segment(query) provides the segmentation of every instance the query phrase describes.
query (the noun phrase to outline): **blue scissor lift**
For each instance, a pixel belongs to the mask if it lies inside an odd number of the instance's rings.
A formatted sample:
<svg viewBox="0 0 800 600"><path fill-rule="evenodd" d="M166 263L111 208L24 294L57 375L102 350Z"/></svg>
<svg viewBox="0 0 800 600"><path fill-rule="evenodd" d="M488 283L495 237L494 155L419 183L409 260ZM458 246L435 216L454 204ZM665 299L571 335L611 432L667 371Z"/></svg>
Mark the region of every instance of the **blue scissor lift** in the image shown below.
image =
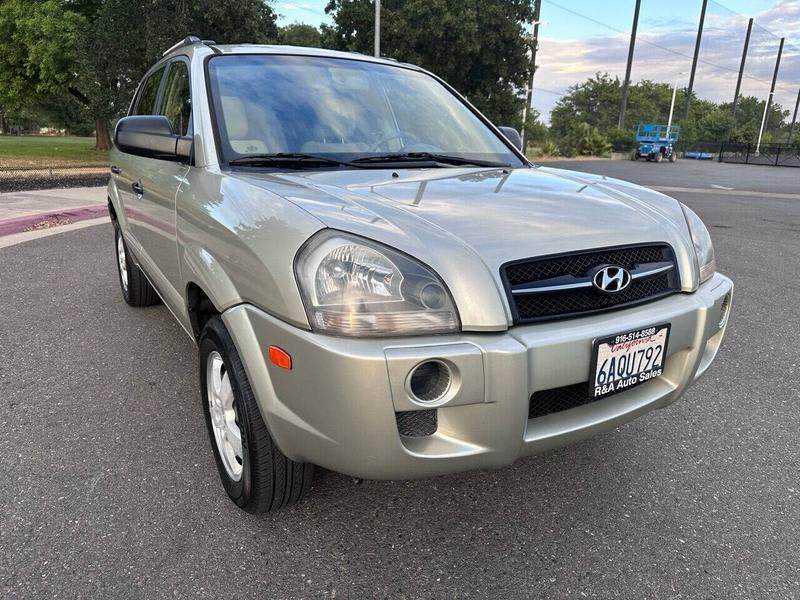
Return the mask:
<svg viewBox="0 0 800 600"><path fill-rule="evenodd" d="M636 136L637 148L631 153L631 160L636 160L643 158L649 161L661 162L665 159L674 163L677 157L672 146L679 140L680 127L676 125L667 125L647 123L638 125Z"/></svg>

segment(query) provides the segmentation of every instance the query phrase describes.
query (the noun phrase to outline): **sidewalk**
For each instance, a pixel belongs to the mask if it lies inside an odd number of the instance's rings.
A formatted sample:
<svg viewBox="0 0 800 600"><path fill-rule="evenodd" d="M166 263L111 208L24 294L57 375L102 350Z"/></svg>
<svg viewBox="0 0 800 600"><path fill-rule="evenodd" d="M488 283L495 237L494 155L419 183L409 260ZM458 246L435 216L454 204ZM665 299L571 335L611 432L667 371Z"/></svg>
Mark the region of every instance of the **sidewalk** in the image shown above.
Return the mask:
<svg viewBox="0 0 800 600"><path fill-rule="evenodd" d="M20 232L72 223L78 221L103 216L107 210L107 199L106 186L98 187L64 188L28 191L0 193L0 236L8 235Z"/></svg>

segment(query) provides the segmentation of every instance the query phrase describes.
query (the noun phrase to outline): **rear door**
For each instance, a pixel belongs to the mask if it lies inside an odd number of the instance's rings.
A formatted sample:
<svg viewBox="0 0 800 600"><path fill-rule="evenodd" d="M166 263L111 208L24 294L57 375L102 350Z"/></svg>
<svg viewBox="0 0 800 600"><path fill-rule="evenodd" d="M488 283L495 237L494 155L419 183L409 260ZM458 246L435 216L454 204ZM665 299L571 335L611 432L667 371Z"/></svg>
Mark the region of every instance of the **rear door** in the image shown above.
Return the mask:
<svg viewBox="0 0 800 600"><path fill-rule="evenodd" d="M133 190L133 199L128 205L132 208L128 213L131 231L141 249L141 259L149 276L165 301L176 314L182 314L182 290L177 250L176 213L176 196L190 168L185 162L139 157L131 157L136 163L137 189ZM191 102L188 61L185 57L178 57L167 64L158 95L151 114L161 114L169 119L176 134L191 136Z"/></svg>

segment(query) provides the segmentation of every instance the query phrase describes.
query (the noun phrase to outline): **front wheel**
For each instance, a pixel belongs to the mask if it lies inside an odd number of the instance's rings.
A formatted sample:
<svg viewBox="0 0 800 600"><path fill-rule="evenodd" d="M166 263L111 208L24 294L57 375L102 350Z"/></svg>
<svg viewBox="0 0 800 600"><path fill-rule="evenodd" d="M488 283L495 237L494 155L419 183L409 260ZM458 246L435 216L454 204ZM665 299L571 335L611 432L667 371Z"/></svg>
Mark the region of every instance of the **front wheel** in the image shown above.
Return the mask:
<svg viewBox="0 0 800 600"><path fill-rule="evenodd" d="M290 460L278 449L265 425L237 350L221 318L217 315L209 321L202 331L199 344L200 378L204 413L213 451L223 486L229 497L241 508L251 513L272 512L296 502L310 490L313 473L313 465Z"/></svg>
<svg viewBox="0 0 800 600"><path fill-rule="evenodd" d="M663 159L663 155L661 152L657 152L655 155L655 162L657 163L661 163Z"/></svg>
<svg viewBox="0 0 800 600"><path fill-rule="evenodd" d="M631 159L632 161L636 161L639 159L639 155L638 151L635 150L631 152L630 160Z"/></svg>
<svg viewBox="0 0 800 600"><path fill-rule="evenodd" d="M668 159L670 163L672 163L676 162L677 157L676 156L674 152L670 154L669 159Z"/></svg>

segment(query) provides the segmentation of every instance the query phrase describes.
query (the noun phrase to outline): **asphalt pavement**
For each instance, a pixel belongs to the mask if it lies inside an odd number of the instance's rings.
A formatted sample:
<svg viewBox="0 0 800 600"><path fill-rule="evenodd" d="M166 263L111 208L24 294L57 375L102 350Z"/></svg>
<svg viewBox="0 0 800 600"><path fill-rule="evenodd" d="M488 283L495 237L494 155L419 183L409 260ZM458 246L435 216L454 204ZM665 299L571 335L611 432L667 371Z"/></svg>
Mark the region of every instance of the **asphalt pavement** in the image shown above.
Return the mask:
<svg viewBox="0 0 800 600"><path fill-rule="evenodd" d="M673 194L696 210L710 226L720 269L736 281L732 322L717 362L679 403L588 441L517 462L505 470L469 473L411 482L358 482L333 472L318 471L309 498L276 515L249 516L229 502L219 482L201 412L195 346L163 306L135 310L124 305L118 287L111 224L92 226L0 249L0 506L0 598L681 598L797 598L800 588L800 170L681 161L675 164L582 161L552 165L593 171L657 186L695 189Z"/></svg>

